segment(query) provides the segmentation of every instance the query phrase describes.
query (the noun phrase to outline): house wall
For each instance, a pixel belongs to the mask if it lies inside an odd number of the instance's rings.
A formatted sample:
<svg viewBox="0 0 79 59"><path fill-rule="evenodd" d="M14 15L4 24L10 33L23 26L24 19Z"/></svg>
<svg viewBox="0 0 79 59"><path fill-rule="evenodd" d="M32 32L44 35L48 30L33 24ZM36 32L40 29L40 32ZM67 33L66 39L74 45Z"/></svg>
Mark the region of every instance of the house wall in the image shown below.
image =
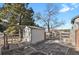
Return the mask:
<svg viewBox="0 0 79 59"><path fill-rule="evenodd" d="M79 24L79 18L78 18L76 19L75 20L73 25L72 23L72 27L73 27L71 31L71 33L72 45L76 47L79 45L77 41L79 40L77 40L79 35L78 36ZM77 38L77 39L76 40L76 38Z"/></svg>
<svg viewBox="0 0 79 59"><path fill-rule="evenodd" d="M45 34L44 36L45 31L42 29L32 29L32 37L31 42L34 44L43 40L44 40Z"/></svg>
<svg viewBox="0 0 79 59"><path fill-rule="evenodd" d="M79 30L76 30L76 42L75 40L76 44L76 47L79 51Z"/></svg>
<svg viewBox="0 0 79 59"><path fill-rule="evenodd" d="M76 21L74 23L75 27L74 25L75 30L75 46L79 51L79 18L78 18L74 20Z"/></svg>

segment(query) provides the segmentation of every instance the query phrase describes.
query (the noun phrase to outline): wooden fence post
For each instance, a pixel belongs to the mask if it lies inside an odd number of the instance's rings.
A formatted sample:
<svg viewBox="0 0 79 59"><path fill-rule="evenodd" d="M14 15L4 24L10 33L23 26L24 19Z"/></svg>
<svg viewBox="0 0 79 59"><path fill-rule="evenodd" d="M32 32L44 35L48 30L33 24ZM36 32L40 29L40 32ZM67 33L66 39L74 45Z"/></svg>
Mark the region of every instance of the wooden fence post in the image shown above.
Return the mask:
<svg viewBox="0 0 79 59"><path fill-rule="evenodd" d="M4 32L4 49L9 49L8 40L7 36Z"/></svg>
<svg viewBox="0 0 79 59"><path fill-rule="evenodd" d="M4 34L4 50L6 46L6 44L5 33Z"/></svg>

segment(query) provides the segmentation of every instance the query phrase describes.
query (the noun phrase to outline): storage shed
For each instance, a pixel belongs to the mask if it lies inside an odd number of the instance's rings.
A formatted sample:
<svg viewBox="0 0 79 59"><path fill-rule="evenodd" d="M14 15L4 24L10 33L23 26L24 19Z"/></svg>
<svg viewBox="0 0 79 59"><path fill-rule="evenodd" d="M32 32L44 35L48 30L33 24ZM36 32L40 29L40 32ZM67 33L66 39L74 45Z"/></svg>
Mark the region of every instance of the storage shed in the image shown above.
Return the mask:
<svg viewBox="0 0 79 59"><path fill-rule="evenodd" d="M25 41L33 44L34 44L38 42L43 41L45 38L45 29L43 28L32 26L25 26L24 30L23 31L23 40L27 40Z"/></svg>

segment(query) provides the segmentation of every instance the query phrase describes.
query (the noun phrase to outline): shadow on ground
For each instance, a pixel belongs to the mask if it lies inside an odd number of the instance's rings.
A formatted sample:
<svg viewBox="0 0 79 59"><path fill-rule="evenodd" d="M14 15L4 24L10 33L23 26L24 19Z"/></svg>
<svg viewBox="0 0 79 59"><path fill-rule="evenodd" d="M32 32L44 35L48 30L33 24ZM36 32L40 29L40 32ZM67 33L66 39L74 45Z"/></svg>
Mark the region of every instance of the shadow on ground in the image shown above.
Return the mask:
<svg viewBox="0 0 79 59"><path fill-rule="evenodd" d="M74 49L59 43L53 42L53 40L46 40L44 41L43 41L34 45L31 45L25 48L25 46L15 49L4 52L3 55L78 55L79 53L79 52L75 51Z"/></svg>

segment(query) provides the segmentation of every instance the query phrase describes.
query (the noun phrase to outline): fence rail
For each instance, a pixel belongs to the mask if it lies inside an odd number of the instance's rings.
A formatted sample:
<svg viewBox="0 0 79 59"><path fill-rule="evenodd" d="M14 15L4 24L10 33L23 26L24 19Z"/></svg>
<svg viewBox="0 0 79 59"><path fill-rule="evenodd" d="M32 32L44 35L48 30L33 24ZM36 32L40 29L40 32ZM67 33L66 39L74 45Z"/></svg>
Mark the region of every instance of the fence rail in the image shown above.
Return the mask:
<svg viewBox="0 0 79 59"><path fill-rule="evenodd" d="M0 37L0 46L4 45L5 44L4 41L6 39L9 45L10 44L16 44L20 42L19 34L15 34L11 35L3 34L1 32Z"/></svg>
<svg viewBox="0 0 79 59"><path fill-rule="evenodd" d="M4 34L1 33L0 36L0 46L3 45L4 45Z"/></svg>

